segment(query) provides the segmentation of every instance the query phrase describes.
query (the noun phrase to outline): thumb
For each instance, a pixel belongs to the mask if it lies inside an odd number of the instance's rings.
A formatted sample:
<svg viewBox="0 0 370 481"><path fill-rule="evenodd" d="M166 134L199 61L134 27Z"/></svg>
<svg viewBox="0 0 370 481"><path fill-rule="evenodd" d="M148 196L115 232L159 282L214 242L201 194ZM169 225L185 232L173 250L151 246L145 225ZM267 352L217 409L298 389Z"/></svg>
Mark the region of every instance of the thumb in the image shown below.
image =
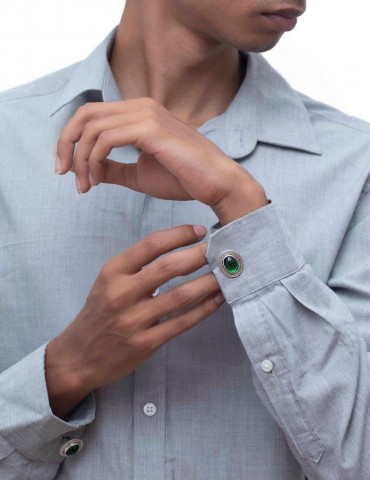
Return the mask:
<svg viewBox="0 0 370 481"><path fill-rule="evenodd" d="M131 163L127 164L125 163L119 162L106 158L104 164L104 171L102 183L114 184L123 186L133 190L141 192L138 186L137 177L137 163Z"/></svg>

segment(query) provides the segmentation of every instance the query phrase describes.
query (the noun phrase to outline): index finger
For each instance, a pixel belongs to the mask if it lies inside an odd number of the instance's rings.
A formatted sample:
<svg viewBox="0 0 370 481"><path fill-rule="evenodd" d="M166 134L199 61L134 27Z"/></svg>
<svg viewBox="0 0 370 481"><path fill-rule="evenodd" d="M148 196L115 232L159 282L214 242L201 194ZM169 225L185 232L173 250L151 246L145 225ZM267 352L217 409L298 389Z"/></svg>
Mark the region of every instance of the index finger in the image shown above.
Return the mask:
<svg viewBox="0 0 370 481"><path fill-rule="evenodd" d="M143 267L156 259L160 256L177 248L193 244L204 238L207 232L206 227L199 225L183 225L160 231L150 234L128 249L110 259L105 266L112 274L117 274L121 273L132 274L139 272Z"/></svg>
<svg viewBox="0 0 370 481"><path fill-rule="evenodd" d="M56 155L59 159L60 168L58 173L63 174L67 172L72 164L74 152L75 144L81 137L84 127L89 121L112 115L137 111L144 108L153 107L155 102L153 99L144 97L145 98L123 100L111 102L90 102L85 104L78 108L76 112L63 127L58 139L56 149Z"/></svg>

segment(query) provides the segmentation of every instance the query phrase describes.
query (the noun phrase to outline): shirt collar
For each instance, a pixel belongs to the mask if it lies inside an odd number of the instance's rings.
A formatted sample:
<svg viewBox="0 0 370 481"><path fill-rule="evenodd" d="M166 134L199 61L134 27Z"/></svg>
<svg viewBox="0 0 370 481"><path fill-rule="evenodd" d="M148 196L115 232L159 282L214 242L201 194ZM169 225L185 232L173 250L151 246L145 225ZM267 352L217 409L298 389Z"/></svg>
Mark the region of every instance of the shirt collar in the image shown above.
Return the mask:
<svg viewBox="0 0 370 481"><path fill-rule="evenodd" d="M106 82L107 72L109 65L108 59L114 40L117 28L117 25L87 58L77 64L70 78L63 88L59 91L50 113L50 116L52 116L66 105L70 103L79 96L88 96L91 101L103 101L103 94L104 86Z"/></svg>
<svg viewBox="0 0 370 481"><path fill-rule="evenodd" d="M315 154L322 154L322 150L317 140L310 116L300 96L266 60L260 53L246 53L241 52L247 59L246 75L234 98L224 113L210 120L199 129L200 133L207 134L228 155L235 159L247 156L253 151L258 142L296 149Z"/></svg>
<svg viewBox="0 0 370 481"><path fill-rule="evenodd" d="M260 53L240 53L247 57L246 75L238 91L226 111L203 124L197 131L207 136L230 157L235 159L245 157L253 151L258 142L291 148L315 154L322 154L322 150L317 140L309 113L300 96L266 60ZM122 99L113 77L108 60L117 29L117 25L96 49L84 60L78 63L69 80L59 92L52 109L51 116L79 96L88 95L89 101L110 101Z"/></svg>

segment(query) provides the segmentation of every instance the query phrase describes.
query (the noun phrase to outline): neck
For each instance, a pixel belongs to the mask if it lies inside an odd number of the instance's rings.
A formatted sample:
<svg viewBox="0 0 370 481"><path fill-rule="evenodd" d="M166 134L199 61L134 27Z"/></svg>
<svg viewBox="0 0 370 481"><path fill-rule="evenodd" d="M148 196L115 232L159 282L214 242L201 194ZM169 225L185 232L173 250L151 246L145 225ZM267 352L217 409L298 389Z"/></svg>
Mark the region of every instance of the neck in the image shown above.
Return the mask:
<svg viewBox="0 0 370 481"><path fill-rule="evenodd" d="M203 36L180 23L171 7L173 1L128 0L118 29L109 60L115 80L123 98L128 99L151 97L183 121L197 128L210 119L224 112L232 100L241 84L244 74L237 49Z"/></svg>

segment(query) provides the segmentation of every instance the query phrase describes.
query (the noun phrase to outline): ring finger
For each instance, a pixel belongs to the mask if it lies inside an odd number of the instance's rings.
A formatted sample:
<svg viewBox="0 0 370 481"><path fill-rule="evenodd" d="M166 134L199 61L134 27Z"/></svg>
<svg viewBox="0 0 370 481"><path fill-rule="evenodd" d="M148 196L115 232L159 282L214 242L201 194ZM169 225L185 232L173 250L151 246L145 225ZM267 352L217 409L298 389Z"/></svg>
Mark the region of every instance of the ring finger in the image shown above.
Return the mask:
<svg viewBox="0 0 370 481"><path fill-rule="evenodd" d="M190 307L201 300L205 297L215 294L220 290L217 280L213 273L208 273L196 279L177 286L151 299L145 299L138 303L136 307L142 320L140 323L140 329L147 328L157 324L162 317L169 315L187 307Z"/></svg>

